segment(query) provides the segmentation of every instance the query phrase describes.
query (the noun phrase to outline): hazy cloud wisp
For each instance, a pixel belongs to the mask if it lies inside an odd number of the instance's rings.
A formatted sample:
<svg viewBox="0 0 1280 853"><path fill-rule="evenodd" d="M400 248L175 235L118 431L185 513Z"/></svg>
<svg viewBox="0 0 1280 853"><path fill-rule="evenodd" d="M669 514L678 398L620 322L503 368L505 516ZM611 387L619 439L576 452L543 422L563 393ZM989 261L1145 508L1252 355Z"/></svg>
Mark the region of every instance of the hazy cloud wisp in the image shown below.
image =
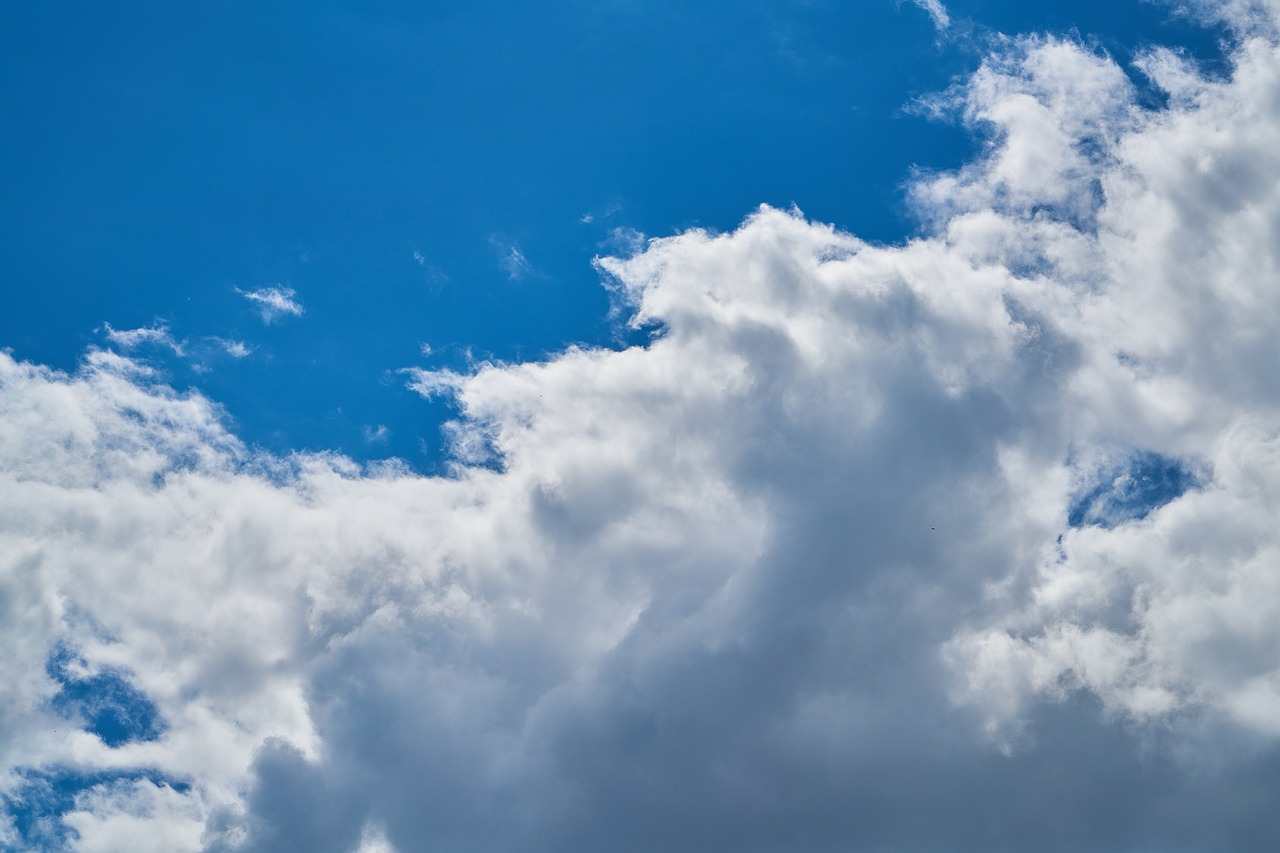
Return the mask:
<svg viewBox="0 0 1280 853"><path fill-rule="evenodd" d="M236 292L255 305L264 324L269 325L286 316L299 316L304 313L304 308L296 298L296 293L292 288L281 286L269 286L250 291L244 291L237 288Z"/></svg>
<svg viewBox="0 0 1280 853"><path fill-rule="evenodd" d="M914 5L919 7L928 14L936 29L941 33L947 31L950 26L950 18L947 10L940 0L908 0Z"/></svg>

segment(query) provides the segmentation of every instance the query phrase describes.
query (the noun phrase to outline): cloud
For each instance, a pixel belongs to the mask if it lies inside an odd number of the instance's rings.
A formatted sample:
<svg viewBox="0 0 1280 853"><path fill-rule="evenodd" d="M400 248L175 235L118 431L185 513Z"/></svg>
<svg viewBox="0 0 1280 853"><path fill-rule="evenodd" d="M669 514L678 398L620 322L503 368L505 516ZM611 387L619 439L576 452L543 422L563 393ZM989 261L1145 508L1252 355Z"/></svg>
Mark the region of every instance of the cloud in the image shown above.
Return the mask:
<svg viewBox="0 0 1280 853"><path fill-rule="evenodd" d="M256 305L263 322L268 325L285 316L300 316L304 311L303 307L295 298L297 293L291 288L280 286L270 286L251 291L243 291L236 287L236 292Z"/></svg>
<svg viewBox="0 0 1280 853"><path fill-rule="evenodd" d="M160 347L170 349L176 356L193 359L211 356L210 344L215 345L213 351L219 351L236 359L247 357L253 349L243 342L214 336L205 337L190 345L188 341L177 341L167 326L162 324L127 330L114 329L109 323L104 323L103 332L109 343L125 351L132 351L142 347ZM207 372L210 368L196 361L191 367L198 372Z"/></svg>
<svg viewBox="0 0 1280 853"><path fill-rule="evenodd" d="M74 850L86 853L110 853L121 850L161 853L198 848L200 840L200 813L190 797L166 785L158 785L146 778L96 786L77 799L74 809L62 818L75 835Z"/></svg>
<svg viewBox="0 0 1280 853"><path fill-rule="evenodd" d="M631 255L640 251L646 243L646 235L634 228L628 227L616 227L610 229L605 239L598 243L598 247L613 254L624 255Z"/></svg>
<svg viewBox="0 0 1280 853"><path fill-rule="evenodd" d="M495 236L490 238L490 243L499 254L498 265L512 281L522 280L536 274L536 270L523 253L518 245Z"/></svg>
<svg viewBox="0 0 1280 853"><path fill-rule="evenodd" d="M778 850L1272 849L1279 840L1269 796L1280 777L1276 562L1280 554L1280 386L1274 364L1280 272L1280 46L1261 37L1240 42L1230 79L1173 77L1184 96L1152 111L1113 61L1072 42L1033 37L1005 43L952 102L991 146L966 168L921 179L913 195L928 230L902 246L875 245L794 212L762 207L731 233L684 232L597 263L650 341L621 351L575 347L543 362L408 373L418 391L454 397L456 466L443 478L361 466L334 453L271 457L238 441L209 400L167 388L143 364L97 349L70 375L0 355L0 639L2 792L11 803L55 802L43 826L73 826L79 849L111 849L123 833L154 825L170 850ZM118 685L112 720L145 706L150 723L104 739L92 710L56 697L96 678Z"/></svg>
<svg viewBox="0 0 1280 853"><path fill-rule="evenodd" d="M909 0L912 4L917 6L928 14L936 29L940 32L946 32L950 26L950 17L944 5L938 0Z"/></svg>
<svg viewBox="0 0 1280 853"><path fill-rule="evenodd" d="M245 358L252 353L252 348L243 342L235 340L214 337L209 339L217 344L228 355L237 359Z"/></svg>
<svg viewBox="0 0 1280 853"><path fill-rule="evenodd" d="M183 345L175 340L166 326L162 324L127 330L117 330L108 323L104 323L103 327L106 338L113 344L127 350L132 349L145 345L165 347L172 350L177 356L185 355Z"/></svg>

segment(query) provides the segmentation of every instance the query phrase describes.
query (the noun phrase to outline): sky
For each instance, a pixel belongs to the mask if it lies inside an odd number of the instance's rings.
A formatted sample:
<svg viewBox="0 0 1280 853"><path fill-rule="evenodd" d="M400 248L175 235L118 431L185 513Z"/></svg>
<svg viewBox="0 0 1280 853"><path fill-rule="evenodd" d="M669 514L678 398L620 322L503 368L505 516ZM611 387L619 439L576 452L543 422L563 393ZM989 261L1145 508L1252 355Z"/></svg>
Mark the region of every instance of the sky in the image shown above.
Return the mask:
<svg viewBox="0 0 1280 853"><path fill-rule="evenodd" d="M0 269L5 274L0 329L0 850L10 851L930 851L1270 851L1280 846L1280 235L1280 6L1273 0L1089 3L740 1L492 3L27 4L0 11Z"/></svg>

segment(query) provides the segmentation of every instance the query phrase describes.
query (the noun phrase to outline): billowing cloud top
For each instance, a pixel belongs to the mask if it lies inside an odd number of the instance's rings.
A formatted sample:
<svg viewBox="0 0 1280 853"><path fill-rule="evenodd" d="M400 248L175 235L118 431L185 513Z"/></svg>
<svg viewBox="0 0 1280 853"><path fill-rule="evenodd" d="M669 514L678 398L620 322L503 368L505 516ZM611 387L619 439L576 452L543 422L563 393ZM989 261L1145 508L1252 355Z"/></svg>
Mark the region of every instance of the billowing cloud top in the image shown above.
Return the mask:
<svg viewBox="0 0 1280 853"><path fill-rule="evenodd" d="M74 376L0 357L0 563L3 789L14 815L5 843L84 850L1000 850L1275 849L1280 711L1280 57L1274 6L1213 5L1238 35L1229 77L1209 80L1176 54L1154 50L1140 64L1168 101L1150 109L1117 63L1069 41L1035 38L1006 43L948 103L992 143L966 168L921 180L913 196L929 232L902 246L875 246L795 212L761 208L731 234L682 233L598 264L652 342L625 350L573 349L545 362L412 374L417 390L455 395L461 415L449 430L459 464L449 478L361 468L336 455L264 456L241 445L205 398L171 392L132 359L94 350Z"/></svg>

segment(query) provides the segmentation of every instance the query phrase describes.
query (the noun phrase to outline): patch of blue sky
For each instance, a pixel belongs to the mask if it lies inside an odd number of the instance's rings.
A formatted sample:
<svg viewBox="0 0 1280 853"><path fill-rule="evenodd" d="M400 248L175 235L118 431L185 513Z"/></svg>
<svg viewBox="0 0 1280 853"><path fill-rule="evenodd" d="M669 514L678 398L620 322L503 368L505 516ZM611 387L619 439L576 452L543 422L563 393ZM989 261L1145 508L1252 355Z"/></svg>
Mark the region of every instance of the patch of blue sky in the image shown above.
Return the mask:
<svg viewBox="0 0 1280 853"><path fill-rule="evenodd" d="M46 662L46 672L60 687L49 703L52 710L73 726L95 734L108 747L117 748L132 742L157 740L167 727L153 701L131 683L126 672L108 668L90 672L72 650L60 646ZM188 783L145 768L87 773L72 767L41 767L21 771L21 782L3 797L5 811L16 837L13 845L0 842L0 851L57 851L70 849L73 832L61 818L77 807L77 798L93 789L143 779L184 792Z"/></svg>
<svg viewBox="0 0 1280 853"><path fill-rule="evenodd" d="M430 471L447 445L438 426L452 414L447 400L426 401L406 389L399 369L412 366L466 368L477 359L534 360L574 342L611 346L640 342L614 319L590 258L618 249L620 235L663 235L691 227L729 230L760 203L791 206L871 240L896 241L917 229L901 191L913 168L944 169L963 163L979 143L957 124L929 120L903 107L974 67L990 32L1079 31L1122 60L1156 40L1213 60L1214 37L1150 2L1021 3L985 0L946 3L948 29L940 34L930 4L803 2L788 0L575 3L449 2L115 3L10 4L0 15L0 185L0 265L6 280L0 342L21 357L69 370L91 344L122 347L163 367L163 378L179 388L196 387L225 406L239 436L273 451L336 449L361 461L395 455Z"/></svg>
<svg viewBox="0 0 1280 853"><path fill-rule="evenodd" d="M16 837L13 844L0 840L0 853L30 853L34 851L53 853L71 849L74 832L61 818L76 809L79 797L95 788L144 780L182 792L189 790L190 784L151 770L138 770L84 773L71 768L43 768L24 772L20 782L12 792L3 796L3 803Z"/></svg>
<svg viewBox="0 0 1280 853"><path fill-rule="evenodd" d="M1075 497L1068 509L1068 524L1072 527L1098 526L1109 529L1127 522L1144 519L1153 511L1175 500L1187 491L1200 485L1200 480L1189 466L1180 460L1149 451L1140 451L1131 455L1121 464L1106 466L1094 474L1090 485Z"/></svg>
<svg viewBox="0 0 1280 853"><path fill-rule="evenodd" d="M83 663L68 649L60 648L51 655L46 665L46 672L60 687L50 702L52 709L62 717L96 735L109 747L116 748L131 742L157 740L167 728L157 708L150 698L131 683L126 672L108 668L92 672L83 671Z"/></svg>

